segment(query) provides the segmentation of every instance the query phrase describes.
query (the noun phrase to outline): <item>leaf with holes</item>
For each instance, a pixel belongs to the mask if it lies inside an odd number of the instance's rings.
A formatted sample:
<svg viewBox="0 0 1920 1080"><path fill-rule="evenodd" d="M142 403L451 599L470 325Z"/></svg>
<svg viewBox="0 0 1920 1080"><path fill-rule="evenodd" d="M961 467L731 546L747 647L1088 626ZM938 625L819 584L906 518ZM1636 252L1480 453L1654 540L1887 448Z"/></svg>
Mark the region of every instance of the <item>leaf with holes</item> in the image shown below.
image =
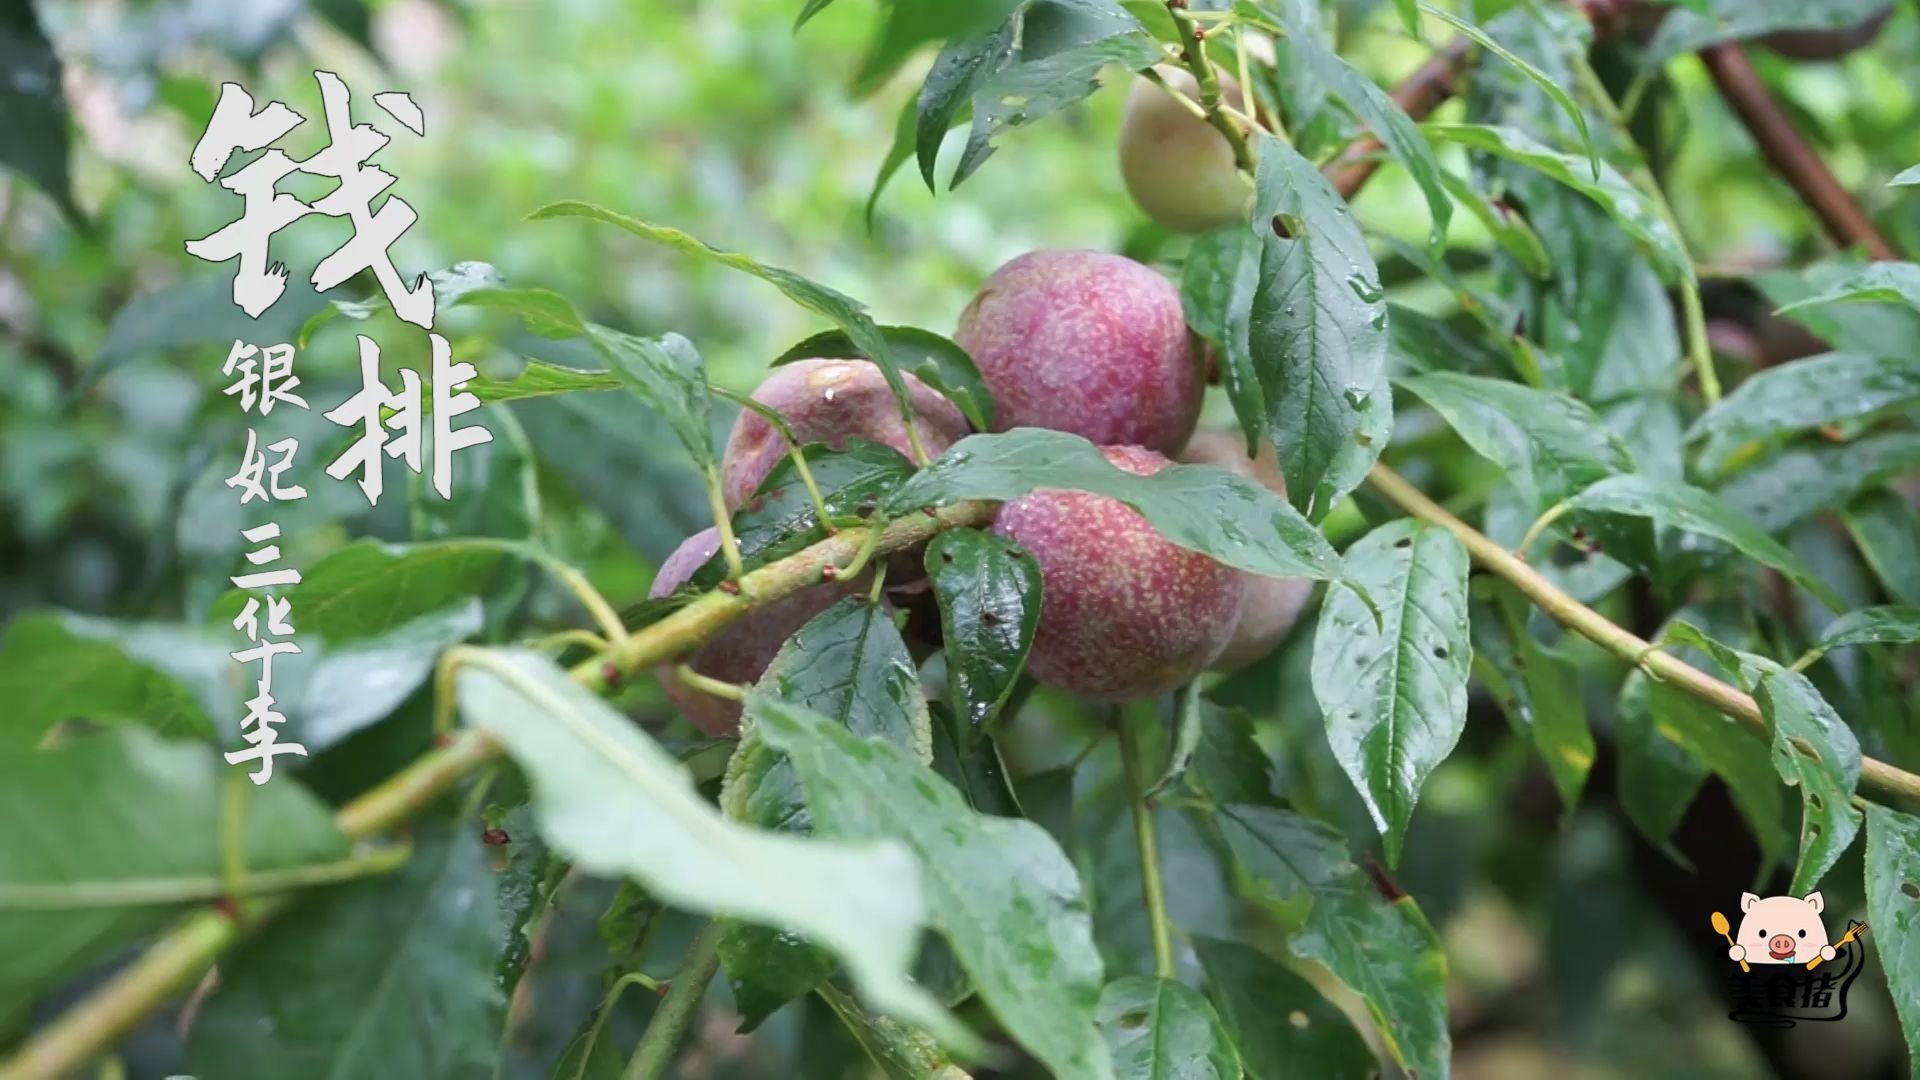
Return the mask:
<svg viewBox="0 0 1920 1080"><path fill-rule="evenodd" d="M1353 545L1346 557L1349 570L1380 606L1381 618L1377 623L1358 596L1342 586L1330 590L1314 641L1312 680L1335 758L1358 790L1382 836L1388 863L1397 864L1406 827L1425 778L1452 750L1464 727L1472 656L1467 608L1467 552L1445 529L1408 519L1381 526Z"/></svg>
<svg viewBox="0 0 1920 1080"><path fill-rule="evenodd" d="M1772 759L1782 780L1801 791L1803 810L1800 850L1789 891L1799 897L1813 890L1851 844L1861 825L1861 812L1851 804L1861 768L1861 751L1853 732L1805 677L1769 664L1770 669L1760 679L1754 695L1773 731Z"/></svg>
<svg viewBox="0 0 1920 1080"><path fill-rule="evenodd" d="M1222 1023L1205 997L1173 979L1128 975L1109 983L1102 992L1097 1016L1113 1058L1116 1080L1160 1080L1174 1076L1185 1080L1236 1080L1242 1075L1240 1059Z"/></svg>
<svg viewBox="0 0 1920 1080"><path fill-rule="evenodd" d="M1870 929L1908 1045L1920 1044L1920 818L1874 804L1866 809L1865 891Z"/></svg>
<svg viewBox="0 0 1920 1080"><path fill-rule="evenodd" d="M1043 595L1039 565L1014 542L982 530L953 530L939 536L927 547L926 564L939 605L950 687L955 708L965 720L960 736L968 745L988 730L1020 675L1033 642Z"/></svg>

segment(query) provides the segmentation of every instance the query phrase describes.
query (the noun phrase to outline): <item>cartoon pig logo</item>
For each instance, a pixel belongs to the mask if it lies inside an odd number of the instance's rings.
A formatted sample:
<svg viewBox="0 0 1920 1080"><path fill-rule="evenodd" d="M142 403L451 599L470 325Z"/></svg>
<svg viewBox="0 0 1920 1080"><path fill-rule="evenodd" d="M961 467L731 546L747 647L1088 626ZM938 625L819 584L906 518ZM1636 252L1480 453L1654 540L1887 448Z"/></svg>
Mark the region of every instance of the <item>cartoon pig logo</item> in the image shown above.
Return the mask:
<svg viewBox="0 0 1920 1080"><path fill-rule="evenodd" d="M1817 955L1821 960L1832 961L1836 955L1819 916L1825 906L1822 894L1816 890L1803 898L1788 896L1761 897L1751 892L1742 893L1741 907L1744 914L1729 953L1731 960L1771 964L1807 963Z"/></svg>

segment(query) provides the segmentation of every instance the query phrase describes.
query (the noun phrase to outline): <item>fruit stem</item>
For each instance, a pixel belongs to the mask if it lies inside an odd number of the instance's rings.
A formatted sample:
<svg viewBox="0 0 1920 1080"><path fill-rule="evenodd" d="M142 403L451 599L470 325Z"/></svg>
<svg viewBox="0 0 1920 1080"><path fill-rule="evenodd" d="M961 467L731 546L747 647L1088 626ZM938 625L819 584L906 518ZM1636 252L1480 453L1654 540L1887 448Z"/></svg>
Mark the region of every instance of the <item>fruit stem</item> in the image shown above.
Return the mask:
<svg viewBox="0 0 1920 1080"><path fill-rule="evenodd" d="M669 982L667 994L656 1010L623 1074L623 1080L647 1080L665 1076L667 1068L720 964L719 947L727 925L722 918L709 919L697 934L679 970Z"/></svg>
<svg viewBox="0 0 1920 1080"><path fill-rule="evenodd" d="M728 581L738 583L746 573L732 528L731 518L726 506L719 475L714 466L710 465L704 470L710 506L720 538L721 549L728 568Z"/></svg>
<svg viewBox="0 0 1920 1080"><path fill-rule="evenodd" d="M712 678L698 673L688 664L682 663L676 666L675 675L688 686L718 698L735 702L744 701L746 688L736 684Z"/></svg>
<svg viewBox="0 0 1920 1080"><path fill-rule="evenodd" d="M1222 134L1232 149L1236 166L1245 173L1252 174L1254 166L1252 155L1243 132L1222 110L1222 92L1218 78L1204 48L1204 35L1183 2L1167 0L1166 5L1180 38L1185 64L1198 83L1201 106L1209 123Z"/></svg>
<svg viewBox="0 0 1920 1080"><path fill-rule="evenodd" d="M1136 727L1120 717L1117 732L1124 773L1129 792L1137 846L1140 858L1144 897L1149 915L1156 976L1168 979L1176 978L1169 919L1167 915L1155 829L1145 793L1144 779L1140 770L1139 751L1136 741Z"/></svg>
<svg viewBox="0 0 1920 1080"><path fill-rule="evenodd" d="M831 528L828 509L798 440L790 427L779 413L749 397L710 383L709 388L713 394L750 410L763 418L780 434L796 472L808 493L822 529Z"/></svg>
<svg viewBox="0 0 1920 1080"><path fill-rule="evenodd" d="M1771 729L1755 698L1661 650L1567 594L1530 565L1444 509L1383 463L1376 464L1367 477L1376 491L1410 515L1437 524L1457 536L1478 564L1517 587L1534 605L1561 624L1609 651L1624 662L1642 667L1651 676L1678 689L1746 727L1755 736L1771 741ZM1859 780L1860 791L1884 803L1901 798L1920 798L1920 776L1870 757L1863 757Z"/></svg>

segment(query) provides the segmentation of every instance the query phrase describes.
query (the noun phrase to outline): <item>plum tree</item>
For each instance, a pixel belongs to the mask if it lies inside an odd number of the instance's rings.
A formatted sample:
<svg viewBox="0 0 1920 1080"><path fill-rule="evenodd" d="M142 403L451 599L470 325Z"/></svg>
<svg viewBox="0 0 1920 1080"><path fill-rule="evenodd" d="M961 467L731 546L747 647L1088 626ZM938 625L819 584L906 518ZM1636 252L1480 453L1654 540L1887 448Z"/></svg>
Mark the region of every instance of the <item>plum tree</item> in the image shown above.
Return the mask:
<svg viewBox="0 0 1920 1080"><path fill-rule="evenodd" d="M822 443L841 450L855 437L881 443L907 454L910 448L904 421L880 369L866 359L802 359L773 369L751 397L781 415L801 443ZM780 433L765 418L750 410L742 410L732 429L724 453L722 468L723 493L730 510L744 505L787 450ZM966 419L957 407L911 374L903 372L926 451L935 456L969 432Z"/></svg>
<svg viewBox="0 0 1920 1080"><path fill-rule="evenodd" d="M1245 591L1240 573L1210 558L1169 542L1141 514L1115 499L1079 492L1042 490L1004 504L997 516L994 531L1023 545L1039 564L1042 575L1042 605L1028 666L1038 681L1095 700L1124 701L1168 692L1198 675L1231 641ZM1164 455L1135 446L1108 446L1100 451L1113 466L1138 475L1150 475L1172 464Z"/></svg>
<svg viewBox="0 0 1920 1080"><path fill-rule="evenodd" d="M856 581L818 585L752 611L704 643L683 660L696 673L725 683L748 684L758 681L784 643L808 621L845 596L863 587ZM667 697L706 735L730 738L738 732L741 704L702 691L679 678L676 662L658 665L657 672ZM648 594L651 600L667 596L691 578L720 549L718 528L710 527L688 537L662 563Z"/></svg>
<svg viewBox="0 0 1920 1080"><path fill-rule="evenodd" d="M1118 140L1120 170L1127 189L1137 205L1151 220L1175 232L1198 233L1245 219L1252 191L1237 169L1231 145L1196 111L1199 94L1197 81L1183 69L1164 65L1155 69L1165 87L1141 77L1132 86ZM1236 109L1243 109L1241 89L1234 79L1221 75L1222 98ZM1193 108L1173 97L1175 91L1196 104Z"/></svg>
<svg viewBox="0 0 1920 1080"><path fill-rule="evenodd" d="M1191 341L1177 289L1155 270L1121 256L1087 251L1041 250L1018 256L995 271L961 316L955 339L972 356L996 403L998 430L1034 426L1072 432L1101 445L1128 445L1175 453L1193 432L1204 392L1204 376Z"/></svg>
<svg viewBox="0 0 1920 1080"><path fill-rule="evenodd" d="M1210 666L1215 671L1232 671L1267 655L1289 635L1311 593L1313 584L1307 579L1284 579L1243 572L1244 602L1230 642ZM1262 443L1258 458L1250 459L1245 452L1245 440L1237 434L1225 431L1204 429L1194 435L1180 456L1182 462L1219 466L1260 483L1284 498L1286 486L1271 444Z"/></svg>

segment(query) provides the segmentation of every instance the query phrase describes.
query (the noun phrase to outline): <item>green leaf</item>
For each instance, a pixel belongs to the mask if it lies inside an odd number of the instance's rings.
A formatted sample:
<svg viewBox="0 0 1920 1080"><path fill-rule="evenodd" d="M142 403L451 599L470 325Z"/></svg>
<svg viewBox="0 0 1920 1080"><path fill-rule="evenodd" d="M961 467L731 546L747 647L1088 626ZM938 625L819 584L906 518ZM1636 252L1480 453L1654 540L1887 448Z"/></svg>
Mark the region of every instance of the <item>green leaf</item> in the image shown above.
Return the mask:
<svg viewBox="0 0 1920 1080"><path fill-rule="evenodd" d="M412 544L388 544L368 539L346 545L303 570L302 581L284 594L291 602L295 624L303 634L310 633L337 647L374 638L423 616L432 615L467 602L487 576L505 561L507 545L499 541L464 539ZM219 610L239 612L245 596L236 589L223 597Z"/></svg>
<svg viewBox="0 0 1920 1080"><path fill-rule="evenodd" d="M1869 644L1908 644L1920 641L1920 607L1904 605L1891 605L1860 609L1844 614L1829 624L1810 648L1810 652L1823 653L1840 648Z"/></svg>
<svg viewBox="0 0 1920 1080"><path fill-rule="evenodd" d="M488 403L579 392L619 390L625 385L620 376L612 371L595 371L578 369L531 359L513 379L494 379L483 375L470 382L468 388L481 402Z"/></svg>
<svg viewBox="0 0 1920 1080"><path fill-rule="evenodd" d="M870 603L864 596L846 597L805 624L782 648L758 683L760 689L789 703L826 717L859 737L884 739L911 752L923 765L932 762L931 721L914 662L894 624L890 605Z"/></svg>
<svg viewBox="0 0 1920 1080"><path fill-rule="evenodd" d="M1568 92L1544 72L1498 42L1484 31L1465 20L1443 9L1422 2L1417 4L1418 9L1447 23L1479 45L1516 68L1552 100L1572 122L1579 133L1590 163L1593 179L1599 180L1601 161L1589 131L1584 112ZM1411 0L1404 6L1411 11L1415 5Z"/></svg>
<svg viewBox="0 0 1920 1080"><path fill-rule="evenodd" d="M1791 894L1799 897L1813 890L1851 844L1861 824L1861 813L1851 804L1861 768L1861 751L1852 731L1807 679L1799 674L1774 667L1760 678L1754 695L1772 728L1772 759L1781 779L1802 791L1803 813L1799 854L1790 888Z"/></svg>
<svg viewBox="0 0 1920 1080"><path fill-rule="evenodd" d="M1096 1016L1105 1036L1118 1080L1164 1080L1175 1077L1185 1080L1237 1080L1243 1073L1233 1041L1212 1008L1201 994L1172 979L1128 975L1110 982L1102 992Z"/></svg>
<svg viewBox="0 0 1920 1080"><path fill-rule="evenodd" d="M1259 137L1254 225L1263 245L1258 286L1249 318L1250 353L1266 405L1266 435L1275 445L1291 502L1314 519L1323 518L1341 496L1358 484L1378 457L1391 431L1392 399L1386 379L1387 313L1377 268L1349 208L1312 163L1274 136Z"/></svg>
<svg viewBox="0 0 1920 1080"><path fill-rule="evenodd" d="M749 693L746 715L761 737L790 757L800 776L818 833L850 841L899 841L917 854L931 916L985 1002L1011 1035L1057 1075L1103 1078L1113 1074L1094 1019L1102 969L1074 869L1052 838L1036 824L974 814L957 790L926 770L911 754L894 745L860 738L817 716L758 692ZM893 893L915 875L908 871L881 889ZM835 891L850 896L843 881Z"/></svg>
<svg viewBox="0 0 1920 1080"><path fill-rule="evenodd" d="M228 676L236 667L229 654L239 646L186 627L121 622L57 612L35 612L11 621L0 638L0 699L8 703L0 723L0 747L11 754L37 745L47 733L67 719L143 727L163 735L213 739L221 725L238 724L242 706Z"/></svg>
<svg viewBox="0 0 1920 1080"><path fill-rule="evenodd" d="M1312 0L1285 0L1274 5L1295 60L1302 64L1307 75L1341 99L1412 176L1423 193L1431 215L1430 245L1437 250L1443 246L1453 206L1441 178L1443 171L1426 136L1391 95L1354 68L1323 41L1319 31L1318 5ZM1263 136L1259 153L1261 171L1265 173L1269 144L1286 145L1270 136ZM1269 214L1256 214L1256 221L1264 221ZM1289 145L1288 155L1296 156Z"/></svg>
<svg viewBox="0 0 1920 1080"><path fill-rule="evenodd" d="M1501 467L1537 512L1608 476L1633 471L1633 460L1621 441L1586 404L1566 395L1533 389L1511 382L1449 372L1436 372L1397 379L1438 411L1472 449Z"/></svg>
<svg viewBox="0 0 1920 1080"><path fill-rule="evenodd" d="M1767 750L1748 731L1679 690L1657 682L1648 687L1648 696L1654 724L1660 735L1681 747L1722 779L1762 849L1763 865L1772 866L1785 848L1788 838L1781 823L1786 811L1781 785Z"/></svg>
<svg viewBox="0 0 1920 1080"><path fill-rule="evenodd" d="M968 1074L953 1065L947 1054L926 1033L881 1016L875 1016L860 1008L850 996L831 983L819 987L819 994L888 1080L968 1080Z"/></svg>
<svg viewBox="0 0 1920 1080"><path fill-rule="evenodd" d="M1920 264L1882 261L1868 264L1829 286L1819 293L1783 306L1775 314L1781 314L1815 305L1870 302L1901 303L1920 310Z"/></svg>
<svg viewBox="0 0 1920 1080"><path fill-rule="evenodd" d="M994 741L988 738L967 741L962 728L947 708L936 705L933 710L934 724L934 769L964 795L969 806L978 813L1002 817L1026 817L1011 786L1004 762Z"/></svg>
<svg viewBox="0 0 1920 1080"><path fill-rule="evenodd" d="M990 393L971 357L959 345L943 335L914 327L880 326L879 331L893 349L896 361L959 408L976 430L991 430L994 420L994 406ZM869 358L844 331L835 330L814 335L793 346L772 362L775 366L808 358Z"/></svg>
<svg viewBox="0 0 1920 1080"><path fill-rule="evenodd" d="M1920 165L1915 165L1904 170L1898 174L1889 182L1889 186L1911 186L1920 185Z"/></svg>
<svg viewBox="0 0 1920 1080"><path fill-rule="evenodd" d="M580 201L564 201L541 207L528 216L530 220L580 217L621 228L635 235L686 254L700 256L766 281L803 309L825 317L844 331L855 346L881 369L904 418L914 416L910 397L888 342L862 305L848 296L811 281L791 271L758 262L747 255L719 250L680 230L650 223ZM939 2L935 0L911 0L916 3ZM991 0L997 4L1008 0Z"/></svg>
<svg viewBox="0 0 1920 1080"><path fill-rule="evenodd" d="M930 43L969 36L999 23L1010 15L1019 4L1019 0L981 0L977 3L956 5L943 0L894 0L886 8L885 23L854 81L855 92L870 92L894 73L916 49Z"/></svg>
<svg viewBox="0 0 1920 1080"><path fill-rule="evenodd" d="M1349 571L1381 608L1378 623L1358 596L1344 587L1330 588L1314 642L1312 679L1333 753L1361 796L1382 838L1388 864L1397 864L1408 822L1426 776L1452 751L1464 727L1472 656L1467 607L1468 554L1452 533L1423 522L1405 518L1377 528L1352 546L1346 557Z"/></svg>
<svg viewBox="0 0 1920 1080"><path fill-rule="evenodd" d="M1920 332L1920 312L1902 304L1858 304L1801 306L1798 302L1843 288L1862 276L1872 264L1855 255L1839 255L1800 267L1754 274L1750 279L1767 300L1837 351L1892 356L1906 355Z"/></svg>
<svg viewBox="0 0 1920 1080"><path fill-rule="evenodd" d="M1348 859L1344 841L1334 829L1289 811L1247 806L1224 807L1218 821L1244 871L1259 885L1259 899L1282 912L1297 912L1302 902L1307 905L1304 925L1287 943L1293 956L1320 963L1364 999L1391 1056L1405 1069L1426 1076L1446 1076L1450 1047L1445 989L1447 964L1437 934L1410 896L1387 900Z"/></svg>
<svg viewBox="0 0 1920 1080"><path fill-rule="evenodd" d="M1687 431L1689 441L1710 437L1708 457L1723 458L1735 447L1761 440L1777 440L1796 432L1834 422L1864 419L1881 410L1920 399L1920 367L1909 358L1895 358L1846 353L1828 353L1773 366L1757 372L1697 419Z"/></svg>
<svg viewBox="0 0 1920 1080"><path fill-rule="evenodd" d="M18 171L45 191L74 222L83 218L73 198L68 164L69 148L69 115L63 93L62 64L40 27L31 3L16 6L0 17L0 69L10 74L0 85L0 162Z"/></svg>
<svg viewBox="0 0 1920 1080"><path fill-rule="evenodd" d="M750 571L801 550L828 536L789 457L782 457L761 484L758 498L733 515L734 530L744 565ZM831 518L868 513L913 474L913 466L893 448L854 438L844 451L834 451L815 443L802 449ZM723 559L717 557L695 574L690 583L698 593L716 588L727 576Z"/></svg>
<svg viewBox="0 0 1920 1080"><path fill-rule="evenodd" d="M711 470L716 460L712 445L711 406L704 366L692 344L680 335L670 335L656 342L598 325L591 328L591 336L596 348L631 391L664 419L696 465Z"/></svg>
<svg viewBox="0 0 1920 1080"><path fill-rule="evenodd" d="M1687 250L1652 203L1613 167L1602 162L1597 179L1591 174L1588 161L1549 148L1518 129L1500 125L1453 124L1424 124L1424 129L1430 137L1459 144L1529 166L1594 201L1647 252L1670 282L1694 280L1693 266Z"/></svg>
<svg viewBox="0 0 1920 1080"><path fill-rule="evenodd" d="M1503 205L1497 205L1465 179L1444 170L1441 175L1443 184L1457 204L1465 207L1480 223L1507 254L1511 255L1527 273L1537 278L1546 278L1552 275L1554 269L1552 260L1539 234L1523 215Z"/></svg>
<svg viewBox="0 0 1920 1080"><path fill-rule="evenodd" d="M913 105L916 110L914 145L919 171L929 191L936 191L935 170L938 154L947 131L955 124L980 88L1013 58L1016 21L1010 19L1001 26L977 37L949 42L936 59Z"/></svg>
<svg viewBox="0 0 1920 1080"><path fill-rule="evenodd" d="M1683 53L1695 51L1720 42L1746 40L1780 30L1846 30L1881 13L1887 6L1887 0L1829 0L1815 5L1796 0L1701 0L1687 5L1697 10L1675 10L1663 21L1648 48L1646 63L1661 64Z"/></svg>
<svg viewBox="0 0 1920 1080"><path fill-rule="evenodd" d="M1180 689L1177 694L1167 764L1159 777L1146 793L1149 801L1180 779L1190 766L1203 738L1207 724L1206 712L1219 708L1202 698L1197 678Z"/></svg>
<svg viewBox="0 0 1920 1080"><path fill-rule="evenodd" d="M1564 806L1571 810L1577 805L1596 752L1588 723L1578 667L1561 653L1537 640L1527 627L1532 610L1527 600L1511 584L1487 577L1470 586L1475 670L1515 727L1527 735L1542 758Z"/></svg>
<svg viewBox="0 0 1920 1080"><path fill-rule="evenodd" d="M303 323L328 306L326 299L314 291L306 274L289 273L285 293L256 320L250 317L233 301L231 274L199 275L135 296L114 313L91 370L97 376L135 357L200 346L217 366L236 339L262 346L296 341Z"/></svg>
<svg viewBox="0 0 1920 1080"><path fill-rule="evenodd" d="M1081 101L1098 89L1100 72L1111 66L1131 71L1147 68L1163 57L1160 47L1135 17L1109 0L1034 0L1022 10L1018 53L984 76L972 97L973 122L968 141L950 184L957 187L994 153L993 139L1007 130L1025 125Z"/></svg>
<svg viewBox="0 0 1920 1080"><path fill-rule="evenodd" d="M1871 931L1908 1046L1920 1044L1920 872L1920 819L1882 806L1868 805L1866 812L1865 892Z"/></svg>
<svg viewBox="0 0 1920 1080"><path fill-rule="evenodd" d="M1745 555L1775 569L1836 611L1845 610L1845 603L1795 555L1714 494L1682 483L1660 480L1644 475L1631 474L1611 477L1584 489L1566 502L1575 511L1647 518L1660 525L1708 536L1731 545Z"/></svg>
<svg viewBox="0 0 1920 1080"><path fill-rule="evenodd" d="M1201 709L1201 733L1186 775L1186 786L1215 803L1242 803L1261 804L1271 801L1273 764L1255 739L1253 722L1244 709L1215 708L1204 702Z"/></svg>
<svg viewBox="0 0 1920 1080"><path fill-rule="evenodd" d="M467 721L498 739L530 778L536 819L548 844L589 873L634 879L665 903L786 928L836 953L874 1006L966 1042L956 1023L907 978L926 908L910 852L893 843L843 844L768 833L729 822L700 797L685 769L628 719L573 682L549 660L534 653L496 650L463 667L456 681L461 711Z"/></svg>
<svg viewBox="0 0 1920 1080"><path fill-rule="evenodd" d="M418 837L413 857L399 871L321 892L304 900L221 964L219 987L197 1016L186 1054L192 1072L206 1076L348 1076L467 1077L495 1069L507 1002L492 973L503 934L499 910L492 901L494 884L476 828L447 826Z"/></svg>
<svg viewBox="0 0 1920 1080"><path fill-rule="evenodd" d="M898 170L914 152L913 141L915 137L916 106L913 100L904 103L898 114L893 139L877 171L864 208L864 223L869 235L873 234L878 203L886 188Z"/></svg>
<svg viewBox="0 0 1920 1080"><path fill-rule="evenodd" d="M1718 489L1722 501L1768 532L1780 532L1818 512L1843 506L1860 494L1905 473L1920 469L1920 432L1892 430L1839 445L1814 445L1784 450L1746 469Z"/></svg>
<svg viewBox="0 0 1920 1080"><path fill-rule="evenodd" d="M1619 760L1617 798L1630 821L1652 843L1677 860L1680 856L1667 842L1710 772L1706 763L1659 729L1652 706L1648 677L1637 669L1623 682L1616 712L1614 741Z"/></svg>
<svg viewBox="0 0 1920 1080"><path fill-rule="evenodd" d="M257 789L207 745L164 740L141 730L129 729L82 737L50 749L0 753L0 820L7 822L8 842L0 847L0 947L7 959L0 967L0 1014L10 1014L46 988L169 924L195 901L204 903L225 895L221 842L225 788L236 783L245 796L241 862L249 876L336 861L348 854L349 840L334 827L329 809L296 782L283 778Z"/></svg>
<svg viewBox="0 0 1920 1080"><path fill-rule="evenodd" d="M940 611L950 687L957 711L966 719L961 740L968 745L989 729L1020 675L1033 642L1043 596L1039 565L1014 542L982 530L952 530L937 537L926 550L926 564Z"/></svg>
<svg viewBox="0 0 1920 1080"><path fill-rule="evenodd" d="M1247 1077L1260 1078L1308 1074L1323 1080L1370 1080L1380 1072L1380 1064L1345 1014L1304 979L1254 948L1234 942L1198 936L1192 940L1206 975L1207 990L1243 1060Z"/></svg>
<svg viewBox="0 0 1920 1080"><path fill-rule="evenodd" d="M1846 505L1843 516L1847 529L1864 558L1891 597L1904 605L1920 606L1920 514L1903 496L1883 490L1869 493Z"/></svg>
<svg viewBox="0 0 1920 1080"><path fill-rule="evenodd" d="M1260 281L1261 237L1238 223L1202 234L1193 240L1182 268L1181 289L1184 312L1191 329L1214 344L1220 373L1251 453L1267 430L1267 405L1251 350L1250 319L1255 296Z"/></svg>
<svg viewBox="0 0 1920 1080"><path fill-rule="evenodd" d="M1044 488L1084 491L1117 499L1144 515L1167 540L1238 568L1271 576L1335 580L1343 573L1338 557L1322 536L1287 503L1260 484L1213 466L1177 465L1145 477L1114 468L1087 439L1066 433L1029 428L1000 434L968 436L886 498L881 509L892 518L923 508L974 499L1008 501Z"/></svg>

